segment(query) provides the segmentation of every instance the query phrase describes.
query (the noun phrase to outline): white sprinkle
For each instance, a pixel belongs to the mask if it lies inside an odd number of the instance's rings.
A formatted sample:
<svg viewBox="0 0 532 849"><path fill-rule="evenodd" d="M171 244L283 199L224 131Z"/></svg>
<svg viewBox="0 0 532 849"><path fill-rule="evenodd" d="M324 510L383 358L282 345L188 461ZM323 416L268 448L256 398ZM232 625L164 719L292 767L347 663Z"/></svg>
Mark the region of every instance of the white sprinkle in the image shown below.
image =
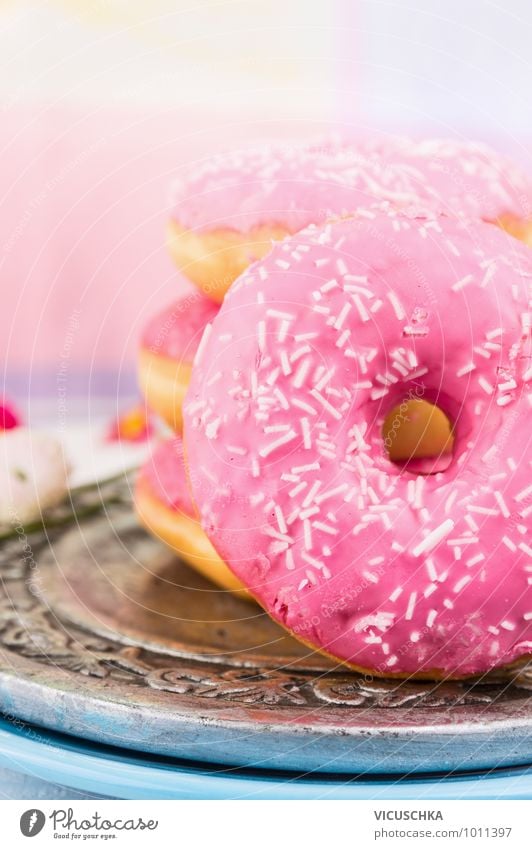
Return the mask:
<svg viewBox="0 0 532 849"><path fill-rule="evenodd" d="M230 445L226 445L226 450L230 453L236 454L241 456L245 456L247 453L247 449L246 449L242 447Z"/></svg>
<svg viewBox="0 0 532 849"><path fill-rule="evenodd" d="M216 374L207 381L207 386L211 386L215 384L222 376L222 372L218 371Z"/></svg>
<svg viewBox="0 0 532 849"><path fill-rule="evenodd" d="M296 497L302 490L306 488L308 484L306 481L303 481L298 484L291 490L288 493L289 497L292 498Z"/></svg>
<svg viewBox="0 0 532 849"><path fill-rule="evenodd" d="M345 303L343 307L337 317L333 325L334 329L340 330L348 314L351 309L351 304Z"/></svg>
<svg viewBox="0 0 532 849"><path fill-rule="evenodd" d="M316 331L304 333L294 335L294 340L297 342L305 341L315 339L319 334Z"/></svg>
<svg viewBox="0 0 532 849"><path fill-rule="evenodd" d="M292 364L298 360L302 356L306 353L311 352L311 347L308 345L304 345L295 350L290 356L290 361Z"/></svg>
<svg viewBox="0 0 532 849"><path fill-rule="evenodd" d="M336 262L337 269L341 276L343 276L347 274L348 270L347 266L345 262L342 258L339 258Z"/></svg>
<svg viewBox="0 0 532 849"><path fill-rule="evenodd" d="M277 259L275 262L277 266L284 270L288 270L290 268L290 264L288 261L281 259Z"/></svg>
<svg viewBox="0 0 532 849"><path fill-rule="evenodd" d="M430 628L432 627L437 616L437 610L435 609L431 609L428 614L427 617L426 622L426 626Z"/></svg>
<svg viewBox="0 0 532 849"><path fill-rule="evenodd" d="M334 488L327 491L316 497L315 500L317 504L321 504L324 501L332 497L345 491L348 487L348 483L343 483Z"/></svg>
<svg viewBox="0 0 532 849"><path fill-rule="evenodd" d="M518 502L524 501L528 496L528 495L532 494L532 484L527 487L516 494L514 498Z"/></svg>
<svg viewBox="0 0 532 849"><path fill-rule="evenodd" d="M452 285L452 290L456 292L463 288L473 281L473 275L469 274L459 280Z"/></svg>
<svg viewBox="0 0 532 849"><path fill-rule="evenodd" d="M318 560L310 555L304 551L301 555L304 560L311 565L320 570L322 570L325 564L321 561ZM310 578L309 572L306 572L307 576Z"/></svg>
<svg viewBox="0 0 532 849"><path fill-rule="evenodd" d="M486 338L490 341L503 334L503 329L502 327L498 327L490 331L486 332Z"/></svg>
<svg viewBox="0 0 532 849"><path fill-rule="evenodd" d="M378 565L383 562L385 560L384 556L377 556L367 561L369 566L373 566Z"/></svg>
<svg viewBox="0 0 532 849"><path fill-rule="evenodd" d="M292 405L295 406L311 415L317 415L317 410L313 407L301 399L297 398L292 398Z"/></svg>
<svg viewBox="0 0 532 849"><path fill-rule="evenodd" d="M208 323L205 327L199 344L194 358L194 366L200 363L203 353L211 334L212 330L212 324Z"/></svg>
<svg viewBox="0 0 532 849"><path fill-rule="evenodd" d="M315 385L314 390L321 391L329 383L331 379L334 375L336 369L332 368L328 370L325 370L321 377Z"/></svg>
<svg viewBox="0 0 532 849"><path fill-rule="evenodd" d="M453 590L454 593L458 593L472 580L472 576L468 575L465 575L454 585Z"/></svg>
<svg viewBox="0 0 532 849"><path fill-rule="evenodd" d="M356 293L352 295L353 301L357 309L360 318L362 322L367 322L370 318L369 313L362 301L359 295Z"/></svg>
<svg viewBox="0 0 532 849"><path fill-rule="evenodd" d="M475 565L484 560L485 560L485 555L481 553L480 553L466 561L466 567L471 568Z"/></svg>
<svg viewBox="0 0 532 849"><path fill-rule="evenodd" d="M320 512L320 508L315 505L302 511L297 514L302 521L307 518L311 516L315 515Z"/></svg>
<svg viewBox="0 0 532 849"><path fill-rule="evenodd" d="M390 594L389 599L390 601L394 602L399 598L403 591L403 587L399 586Z"/></svg>
<svg viewBox="0 0 532 849"><path fill-rule="evenodd" d="M425 566L427 570L428 575L431 581L435 582L438 580L438 576L435 567L434 561L429 557L425 562Z"/></svg>
<svg viewBox="0 0 532 849"><path fill-rule="evenodd" d="M263 353L265 352L266 342L266 325L264 320L260 320L257 327L258 333L258 342L259 350Z"/></svg>
<svg viewBox="0 0 532 849"><path fill-rule="evenodd" d="M480 386L488 395L493 394L494 388L492 384L482 375L478 379L478 383Z"/></svg>
<svg viewBox="0 0 532 849"><path fill-rule="evenodd" d="M424 375L428 373L428 367L421 367L417 369L416 370L409 373L409 379L413 380Z"/></svg>
<svg viewBox="0 0 532 849"><path fill-rule="evenodd" d="M279 367L275 367L277 368L273 369L266 379L266 383L270 386L273 386L276 382L281 371Z"/></svg>
<svg viewBox="0 0 532 849"><path fill-rule="evenodd" d="M510 551L515 552L517 549L517 547L509 537L505 535L501 539L501 541Z"/></svg>
<svg viewBox="0 0 532 849"><path fill-rule="evenodd" d="M466 509L471 512L472 512L484 515L490 515L495 516L499 515L499 510L482 506L468 504Z"/></svg>
<svg viewBox="0 0 532 849"><path fill-rule="evenodd" d="M296 475L320 469L320 464L317 460L316 462L295 467L292 467L291 472Z"/></svg>
<svg viewBox="0 0 532 849"><path fill-rule="evenodd" d="M447 514L450 510L458 494L458 490L453 490L447 499L446 499L444 507L444 512Z"/></svg>
<svg viewBox="0 0 532 849"><path fill-rule="evenodd" d="M476 368L475 364L471 362L471 363L468 364L462 367L456 372L456 377L460 377L464 376L472 371Z"/></svg>
<svg viewBox="0 0 532 849"><path fill-rule="evenodd" d="M277 336L277 340L280 342L284 342L288 334L290 327L290 321L286 320L282 320L280 324L279 330Z"/></svg>
<svg viewBox="0 0 532 849"><path fill-rule="evenodd" d="M279 447L293 440L297 435L295 431L292 428L290 431L273 442L263 447L259 451L259 455L264 458L266 457Z"/></svg>
<svg viewBox="0 0 532 849"><path fill-rule="evenodd" d="M286 397L278 387L273 388L273 394L278 400L282 408L286 410L289 409L289 403Z"/></svg>
<svg viewBox="0 0 532 849"><path fill-rule="evenodd" d="M303 361L299 367L293 379L292 384L295 388L301 388L309 371L312 364L311 359L309 358Z"/></svg>
<svg viewBox="0 0 532 849"><path fill-rule="evenodd" d="M319 521L315 521L311 524L316 530L320 530L328 534L333 535L338 535L338 529Z"/></svg>
<svg viewBox="0 0 532 849"><path fill-rule="evenodd" d="M309 520L305 519L303 522L304 546L308 552L312 549L312 535L311 524Z"/></svg>
<svg viewBox="0 0 532 849"><path fill-rule="evenodd" d="M439 526L431 531L412 551L413 557L418 557L422 554L433 549L439 542L453 530L455 523L452 519L447 519Z"/></svg>
<svg viewBox="0 0 532 849"><path fill-rule="evenodd" d="M205 429L205 434L208 439L216 439L218 434L218 430L221 423L221 417L218 417L207 423Z"/></svg>
<svg viewBox="0 0 532 849"><path fill-rule="evenodd" d="M292 570L295 568L295 565L293 553L291 549L289 548L286 552L286 561L285 559L287 569Z"/></svg>
<svg viewBox="0 0 532 849"><path fill-rule="evenodd" d="M315 399L319 401L326 410L337 420L341 420L342 416L340 412L330 404L328 400L322 396L320 392L313 388L310 393Z"/></svg>
<svg viewBox="0 0 532 849"><path fill-rule="evenodd" d="M446 243L450 251L456 256L460 256L460 252L459 251L452 241L448 239L445 239Z"/></svg>
<svg viewBox="0 0 532 849"><path fill-rule="evenodd" d="M303 502L302 503L303 508L309 507L316 495L321 486L321 480L316 480L312 485Z"/></svg>
<svg viewBox="0 0 532 849"><path fill-rule="evenodd" d="M475 533L479 531L479 527L478 525L472 516L468 513L463 516L464 520L472 532Z"/></svg>
<svg viewBox="0 0 532 849"><path fill-rule="evenodd" d="M517 383L512 377L511 379L497 385L498 391L503 392L509 391L517 388Z"/></svg>
<svg viewBox="0 0 532 849"><path fill-rule="evenodd" d="M288 357L286 350L283 349L280 354L280 358L282 370L284 375L287 376L291 374L292 370Z"/></svg>
<svg viewBox="0 0 532 849"><path fill-rule="evenodd" d="M507 620L503 620L500 624L500 627L508 631L514 631L515 629L515 624Z"/></svg>
<svg viewBox="0 0 532 849"><path fill-rule="evenodd" d="M276 505L274 509L279 529L281 533L286 534L288 533L288 528L283 514L282 509L279 505Z"/></svg>
<svg viewBox="0 0 532 849"><path fill-rule="evenodd" d="M268 317L270 317L282 320L293 321L295 318L294 314L282 311L275 309L268 309L266 313Z"/></svg>
<svg viewBox="0 0 532 849"><path fill-rule="evenodd" d="M510 512L507 506L503 496L500 491L494 491L493 495L499 506L501 510L502 515L506 518L510 517Z"/></svg>
<svg viewBox="0 0 532 849"><path fill-rule="evenodd" d="M362 575L369 583L378 584L379 581L378 576L373 573L368 571L369 570L362 570Z"/></svg>
<svg viewBox="0 0 532 849"><path fill-rule="evenodd" d="M412 619L416 603L417 597L417 592L414 591L410 594L408 602L407 608L404 619L408 621Z"/></svg>
<svg viewBox="0 0 532 849"><path fill-rule="evenodd" d="M397 319L402 320L407 316L395 292L391 291L386 294L392 306Z"/></svg>
<svg viewBox="0 0 532 849"><path fill-rule="evenodd" d="M345 329L341 334L336 342L336 347L341 348L342 348L348 339L351 333L350 329Z"/></svg>
<svg viewBox="0 0 532 849"><path fill-rule="evenodd" d="M489 265L480 284L482 288L486 287L493 277L497 271L497 267L495 263L491 263L493 264Z"/></svg>

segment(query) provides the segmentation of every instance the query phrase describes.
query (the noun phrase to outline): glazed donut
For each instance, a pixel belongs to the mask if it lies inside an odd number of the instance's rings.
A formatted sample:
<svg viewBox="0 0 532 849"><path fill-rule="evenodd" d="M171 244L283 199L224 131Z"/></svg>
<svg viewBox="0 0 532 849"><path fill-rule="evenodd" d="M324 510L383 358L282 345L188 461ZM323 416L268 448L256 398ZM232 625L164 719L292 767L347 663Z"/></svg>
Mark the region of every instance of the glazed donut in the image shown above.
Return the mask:
<svg viewBox="0 0 532 849"><path fill-rule="evenodd" d="M147 530L168 545L186 562L218 586L245 597L250 597L240 582L219 557L195 517L195 511L187 487L182 443L178 435L158 444L150 458L141 469L137 478L135 490L135 506L138 517Z"/></svg>
<svg viewBox="0 0 532 849"><path fill-rule="evenodd" d="M196 290L179 299L150 319L142 335L140 348L138 369L140 387L149 408L158 414L175 432L182 431L182 404L189 383L194 355L205 326L215 317L218 309L217 305Z"/></svg>
<svg viewBox="0 0 532 849"><path fill-rule="evenodd" d="M318 224L377 202L388 201L395 205L444 211L497 222L516 235L525 238L532 237L532 187L530 181L505 159L482 145L443 141L414 142L400 139L382 143L376 140L355 145L345 143L314 145L273 145L221 155L205 163L176 184L173 191L173 210L168 227L168 242L171 254L180 269L210 297L220 302L232 282L253 261L267 255L272 243L297 232L312 223Z"/></svg>
<svg viewBox="0 0 532 849"><path fill-rule="evenodd" d="M364 672L385 676L433 678L477 675L532 653L532 555L528 523L532 508L529 447L532 368L529 309L532 251L499 229L481 222L369 212L368 216L310 228L276 246L265 260L249 269L231 289L215 321L205 328L184 409L185 437L193 495L204 529L219 554L274 619L303 641ZM425 457L423 468L392 462L383 444L382 426L390 410L402 402L421 398L441 409L453 424L454 446L444 465ZM235 492L248 503L235 505Z"/></svg>

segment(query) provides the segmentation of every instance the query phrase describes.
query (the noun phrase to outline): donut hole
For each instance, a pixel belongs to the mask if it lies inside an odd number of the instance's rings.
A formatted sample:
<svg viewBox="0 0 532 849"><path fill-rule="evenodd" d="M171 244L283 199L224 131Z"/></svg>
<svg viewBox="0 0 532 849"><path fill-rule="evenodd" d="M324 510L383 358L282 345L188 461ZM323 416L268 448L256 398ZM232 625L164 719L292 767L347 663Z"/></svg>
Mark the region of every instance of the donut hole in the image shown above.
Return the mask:
<svg viewBox="0 0 532 849"><path fill-rule="evenodd" d="M384 420L382 431L384 447L391 462L410 472L429 474L443 471L450 465L453 456L454 438L452 422L443 410L435 404L421 399L407 399L393 407Z"/></svg>

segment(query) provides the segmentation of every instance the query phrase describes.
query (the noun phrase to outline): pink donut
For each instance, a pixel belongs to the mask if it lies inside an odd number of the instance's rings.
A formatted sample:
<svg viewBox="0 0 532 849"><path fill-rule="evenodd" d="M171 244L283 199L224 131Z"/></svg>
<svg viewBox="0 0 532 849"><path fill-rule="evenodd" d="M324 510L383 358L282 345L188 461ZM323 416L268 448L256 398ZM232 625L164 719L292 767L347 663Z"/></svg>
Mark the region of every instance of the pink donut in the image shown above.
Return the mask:
<svg viewBox="0 0 532 849"><path fill-rule="evenodd" d="M249 596L239 581L217 554L198 521L188 488L185 468L183 447L180 437L176 436L171 439L161 442L141 469L135 486L135 507L139 519L150 532L176 552L180 557L199 572L219 586L244 597Z"/></svg>
<svg viewBox="0 0 532 849"><path fill-rule="evenodd" d="M266 255L272 243L311 224L318 224L377 202L387 201L402 207L414 206L496 222L517 236L532 243L532 182L511 163L484 145L441 140L414 141L407 139L392 139L385 142L376 140L317 144L276 144L223 154L208 160L176 182L173 189L173 206L169 228L169 245L176 262L187 276L214 299L221 301L231 282L253 261Z"/></svg>
<svg viewBox="0 0 532 849"><path fill-rule="evenodd" d="M182 428L182 403L189 384L195 352L205 327L217 314L218 306L195 289L194 291L185 295L151 318L143 331L139 354L139 383L149 408L162 417L174 431L180 432Z"/></svg>
<svg viewBox="0 0 532 849"><path fill-rule="evenodd" d="M223 559L273 617L302 640L359 669L386 676L457 677L481 673L532 653L532 554L528 525L532 507L529 442L531 401L530 296L532 252L497 228L450 218L421 218L371 213L367 216L308 229L274 248L266 260L251 267L232 288L222 308L200 343L184 415L188 462L193 471L192 492L205 531ZM454 452L445 471L421 475L392 463L383 445L382 423L389 410L413 393L439 405L454 424Z"/></svg>

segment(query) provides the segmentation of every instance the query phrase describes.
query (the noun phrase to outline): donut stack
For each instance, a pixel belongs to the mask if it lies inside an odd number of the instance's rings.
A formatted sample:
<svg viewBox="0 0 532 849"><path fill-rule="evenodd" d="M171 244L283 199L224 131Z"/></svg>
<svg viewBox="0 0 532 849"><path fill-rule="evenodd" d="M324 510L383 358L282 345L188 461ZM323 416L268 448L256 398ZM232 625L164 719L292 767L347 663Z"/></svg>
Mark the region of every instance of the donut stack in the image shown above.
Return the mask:
<svg viewBox="0 0 532 849"><path fill-rule="evenodd" d="M474 676L532 655L532 551L529 524L532 502L529 414L532 407L531 283L532 254L523 241L532 241L531 184L516 168L479 144L396 140L290 146L272 145L211 160L178 184L169 231L169 248L180 269L198 288L148 323L141 343L140 380L148 404L171 426L175 437L159 445L139 476L135 503L142 523L223 589L252 596L279 623L306 644L358 670L384 676L432 678Z"/></svg>

